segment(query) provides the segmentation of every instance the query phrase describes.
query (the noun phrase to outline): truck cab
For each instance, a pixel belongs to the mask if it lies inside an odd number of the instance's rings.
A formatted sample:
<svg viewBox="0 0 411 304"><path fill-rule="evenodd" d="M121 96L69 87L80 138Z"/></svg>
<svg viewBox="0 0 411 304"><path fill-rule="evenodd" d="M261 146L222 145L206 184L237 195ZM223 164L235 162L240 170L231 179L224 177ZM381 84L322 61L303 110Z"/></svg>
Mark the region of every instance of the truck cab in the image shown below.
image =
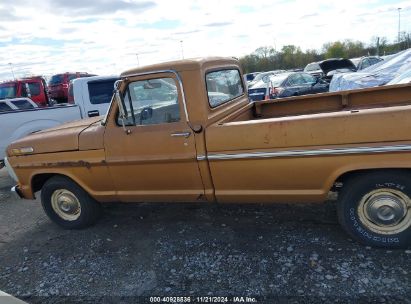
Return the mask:
<svg viewBox="0 0 411 304"><path fill-rule="evenodd" d="M49 102L48 96L46 90L46 83L43 77L39 76L34 77L30 77L17 80L7 81L0 84L0 99L6 99L23 97L27 97L34 101L38 106L43 107L48 106Z"/></svg>
<svg viewBox="0 0 411 304"><path fill-rule="evenodd" d="M107 111L108 105L110 104L113 92L114 84L120 78L117 76L92 76L88 77L77 78L70 81L68 93L68 103L81 105L82 117L92 117L104 115Z"/></svg>

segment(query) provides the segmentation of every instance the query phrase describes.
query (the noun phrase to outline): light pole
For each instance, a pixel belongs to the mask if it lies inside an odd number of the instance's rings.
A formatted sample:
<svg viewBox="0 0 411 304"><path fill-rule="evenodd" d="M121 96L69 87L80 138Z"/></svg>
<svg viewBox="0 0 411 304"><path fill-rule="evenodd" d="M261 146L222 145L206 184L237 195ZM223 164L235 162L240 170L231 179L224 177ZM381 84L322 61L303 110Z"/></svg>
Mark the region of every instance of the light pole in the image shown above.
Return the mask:
<svg viewBox="0 0 411 304"><path fill-rule="evenodd" d="M13 69L12 63L8 63L11 69L12 75L13 75L13 79L16 80L15 75Z"/></svg>
<svg viewBox="0 0 411 304"><path fill-rule="evenodd" d="M180 41L181 47L181 53L182 59L184 59L184 55L183 44L183 40Z"/></svg>
<svg viewBox="0 0 411 304"><path fill-rule="evenodd" d="M139 54L137 53L136 52L137 62L138 68L140 64L139 61Z"/></svg>
<svg viewBox="0 0 411 304"><path fill-rule="evenodd" d="M400 13L402 8L398 8L398 44L400 49L400 38L401 20L400 15L401 17Z"/></svg>

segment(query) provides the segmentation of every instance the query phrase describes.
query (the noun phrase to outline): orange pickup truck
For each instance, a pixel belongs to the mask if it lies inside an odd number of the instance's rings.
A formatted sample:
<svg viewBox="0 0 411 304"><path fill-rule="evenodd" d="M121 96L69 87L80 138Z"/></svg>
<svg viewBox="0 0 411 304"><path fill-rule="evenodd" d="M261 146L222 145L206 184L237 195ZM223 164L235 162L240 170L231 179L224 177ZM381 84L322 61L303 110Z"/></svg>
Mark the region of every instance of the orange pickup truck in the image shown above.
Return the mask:
<svg viewBox="0 0 411 304"><path fill-rule="evenodd" d="M366 244L383 247L406 247L411 241L411 85L401 85L249 103L238 61L228 58L207 58L171 62L134 69L124 72L116 84L110 108L105 117L96 118L70 123L30 135L11 144L7 150L6 166L17 184L12 190L24 198L33 199L36 192L41 190L41 199L45 212L54 222L68 229L87 227L97 220L101 210L100 202L213 202L222 203L325 202L330 190L338 189L338 212L340 223L351 236Z"/></svg>

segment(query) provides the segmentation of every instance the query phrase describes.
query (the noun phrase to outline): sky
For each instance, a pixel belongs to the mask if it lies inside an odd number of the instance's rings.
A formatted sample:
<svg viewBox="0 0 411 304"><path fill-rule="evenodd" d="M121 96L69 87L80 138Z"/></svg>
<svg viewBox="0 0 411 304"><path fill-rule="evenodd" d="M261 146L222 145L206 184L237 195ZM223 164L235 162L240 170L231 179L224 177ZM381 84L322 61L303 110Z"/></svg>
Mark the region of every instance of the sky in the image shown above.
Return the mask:
<svg viewBox="0 0 411 304"><path fill-rule="evenodd" d="M321 49L323 43L348 39L370 42L374 36L386 37L391 42L398 38L398 8L401 8L401 31L411 32L411 1L365 0L309 0L173 0L18 0L0 0L0 81L17 77L32 75L51 75L64 72L80 71L103 75L116 75L130 68L177 59L207 56L228 56L241 57L262 46L271 46L279 50L285 45L293 44L305 49Z"/></svg>

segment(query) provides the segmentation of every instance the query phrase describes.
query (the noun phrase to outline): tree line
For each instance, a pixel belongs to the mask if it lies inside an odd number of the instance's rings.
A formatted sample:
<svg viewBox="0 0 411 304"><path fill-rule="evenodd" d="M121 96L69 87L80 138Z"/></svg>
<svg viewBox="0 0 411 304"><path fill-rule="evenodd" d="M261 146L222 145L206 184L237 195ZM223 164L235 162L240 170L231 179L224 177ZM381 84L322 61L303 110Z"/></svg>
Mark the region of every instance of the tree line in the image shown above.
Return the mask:
<svg viewBox="0 0 411 304"><path fill-rule="evenodd" d="M239 58L240 63L245 73L267 71L281 69L291 69L304 68L308 63L315 62L330 58L352 58L364 56L378 55L379 56L393 54L399 51L407 49L411 47L411 34L403 32L399 42L389 43L387 38L373 37L370 44L359 41L348 40L325 43L320 50L310 49L304 51L299 47L295 45L285 45L278 52L274 47L268 46L259 47L253 53Z"/></svg>

